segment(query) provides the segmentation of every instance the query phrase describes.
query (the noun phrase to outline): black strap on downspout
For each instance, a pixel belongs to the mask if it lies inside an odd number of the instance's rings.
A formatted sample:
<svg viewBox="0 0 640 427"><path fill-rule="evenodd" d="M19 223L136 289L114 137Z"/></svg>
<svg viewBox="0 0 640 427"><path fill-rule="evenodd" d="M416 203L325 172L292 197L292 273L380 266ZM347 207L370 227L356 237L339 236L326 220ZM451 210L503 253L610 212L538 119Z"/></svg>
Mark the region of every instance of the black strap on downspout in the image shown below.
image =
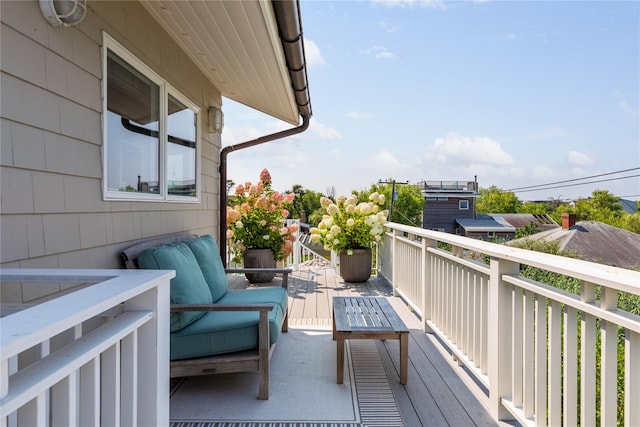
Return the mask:
<svg viewBox="0 0 640 427"><path fill-rule="evenodd" d="M218 243L221 258L224 266L227 267L226 254L226 230L227 226L226 221L227 191L227 156L229 153L287 137L304 132L308 128L310 119L309 115L303 116L303 123L297 127L267 135L241 143L224 147L221 151L220 156L220 184L219 229L219 236Z"/></svg>

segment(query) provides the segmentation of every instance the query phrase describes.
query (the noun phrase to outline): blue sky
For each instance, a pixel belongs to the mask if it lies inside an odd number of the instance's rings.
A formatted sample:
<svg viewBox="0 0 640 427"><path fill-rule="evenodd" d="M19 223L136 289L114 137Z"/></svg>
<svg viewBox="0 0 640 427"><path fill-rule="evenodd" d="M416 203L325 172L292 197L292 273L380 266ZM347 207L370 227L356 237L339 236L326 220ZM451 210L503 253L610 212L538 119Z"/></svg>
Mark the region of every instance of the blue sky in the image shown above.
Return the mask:
<svg viewBox="0 0 640 427"><path fill-rule="evenodd" d="M423 180L468 181L476 176L481 187L496 186L507 189L551 183L640 167L640 2L538 1L304 1L301 5L313 114L310 129L299 135L228 155L229 178L237 182L256 181L262 168L269 168L276 189L285 191L295 184L323 193L333 186L338 195L367 188L382 178L415 183ZM225 99L223 145L235 144L291 126ZM640 200L640 177L591 184L516 193L522 201L588 197L594 189L604 189L624 198ZM639 175L640 169L601 177L591 181Z"/></svg>

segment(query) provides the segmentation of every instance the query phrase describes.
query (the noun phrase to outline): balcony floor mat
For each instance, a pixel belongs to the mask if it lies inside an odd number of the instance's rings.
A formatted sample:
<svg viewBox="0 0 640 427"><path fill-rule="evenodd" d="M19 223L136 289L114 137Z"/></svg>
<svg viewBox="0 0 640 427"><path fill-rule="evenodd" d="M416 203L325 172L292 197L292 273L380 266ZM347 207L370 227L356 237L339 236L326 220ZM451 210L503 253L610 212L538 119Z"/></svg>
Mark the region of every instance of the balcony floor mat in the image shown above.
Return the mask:
<svg viewBox="0 0 640 427"><path fill-rule="evenodd" d="M191 377L173 387L171 402L171 427L343 427L404 426L403 421L376 345L376 340L347 340L344 385L336 384L335 343L325 325L314 331L306 326L296 326L282 336L285 340L278 344L272 359L270 400L264 402L257 399L257 374L250 373L213 376ZM230 384L240 380L244 395L249 394L249 398L240 396L244 403L237 400L225 400L224 389L218 390L213 385L216 378L229 377ZM280 389L275 383L279 377L283 383ZM181 407L188 399L190 408Z"/></svg>

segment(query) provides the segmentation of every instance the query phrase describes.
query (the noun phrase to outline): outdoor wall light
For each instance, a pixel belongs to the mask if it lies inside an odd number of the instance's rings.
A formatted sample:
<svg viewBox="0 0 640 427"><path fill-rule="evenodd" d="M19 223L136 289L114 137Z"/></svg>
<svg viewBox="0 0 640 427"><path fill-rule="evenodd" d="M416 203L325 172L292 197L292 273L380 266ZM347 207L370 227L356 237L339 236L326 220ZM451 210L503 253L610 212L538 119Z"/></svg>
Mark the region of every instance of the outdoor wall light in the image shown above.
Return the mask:
<svg viewBox="0 0 640 427"><path fill-rule="evenodd" d="M216 133L221 133L224 127L224 115L221 109L212 105L208 110L208 127L209 133L218 132Z"/></svg>
<svg viewBox="0 0 640 427"><path fill-rule="evenodd" d="M84 19L86 11L86 0L39 0L40 9L45 19L54 27L64 27L78 24Z"/></svg>

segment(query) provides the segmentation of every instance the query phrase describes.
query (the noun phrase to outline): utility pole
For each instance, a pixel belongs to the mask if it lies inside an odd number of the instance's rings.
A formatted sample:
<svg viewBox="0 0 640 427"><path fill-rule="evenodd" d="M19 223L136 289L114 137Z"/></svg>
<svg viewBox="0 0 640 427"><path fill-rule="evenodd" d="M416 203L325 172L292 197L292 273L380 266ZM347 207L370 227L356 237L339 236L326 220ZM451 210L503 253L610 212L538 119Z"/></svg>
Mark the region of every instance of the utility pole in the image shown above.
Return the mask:
<svg viewBox="0 0 640 427"><path fill-rule="evenodd" d="M392 184L392 190L390 204L388 221L392 221L393 205L394 201L398 199L398 195L396 192L396 185L406 185L410 183L407 181L402 182L398 182L393 179L391 181L387 181L379 180L378 183L381 184Z"/></svg>

